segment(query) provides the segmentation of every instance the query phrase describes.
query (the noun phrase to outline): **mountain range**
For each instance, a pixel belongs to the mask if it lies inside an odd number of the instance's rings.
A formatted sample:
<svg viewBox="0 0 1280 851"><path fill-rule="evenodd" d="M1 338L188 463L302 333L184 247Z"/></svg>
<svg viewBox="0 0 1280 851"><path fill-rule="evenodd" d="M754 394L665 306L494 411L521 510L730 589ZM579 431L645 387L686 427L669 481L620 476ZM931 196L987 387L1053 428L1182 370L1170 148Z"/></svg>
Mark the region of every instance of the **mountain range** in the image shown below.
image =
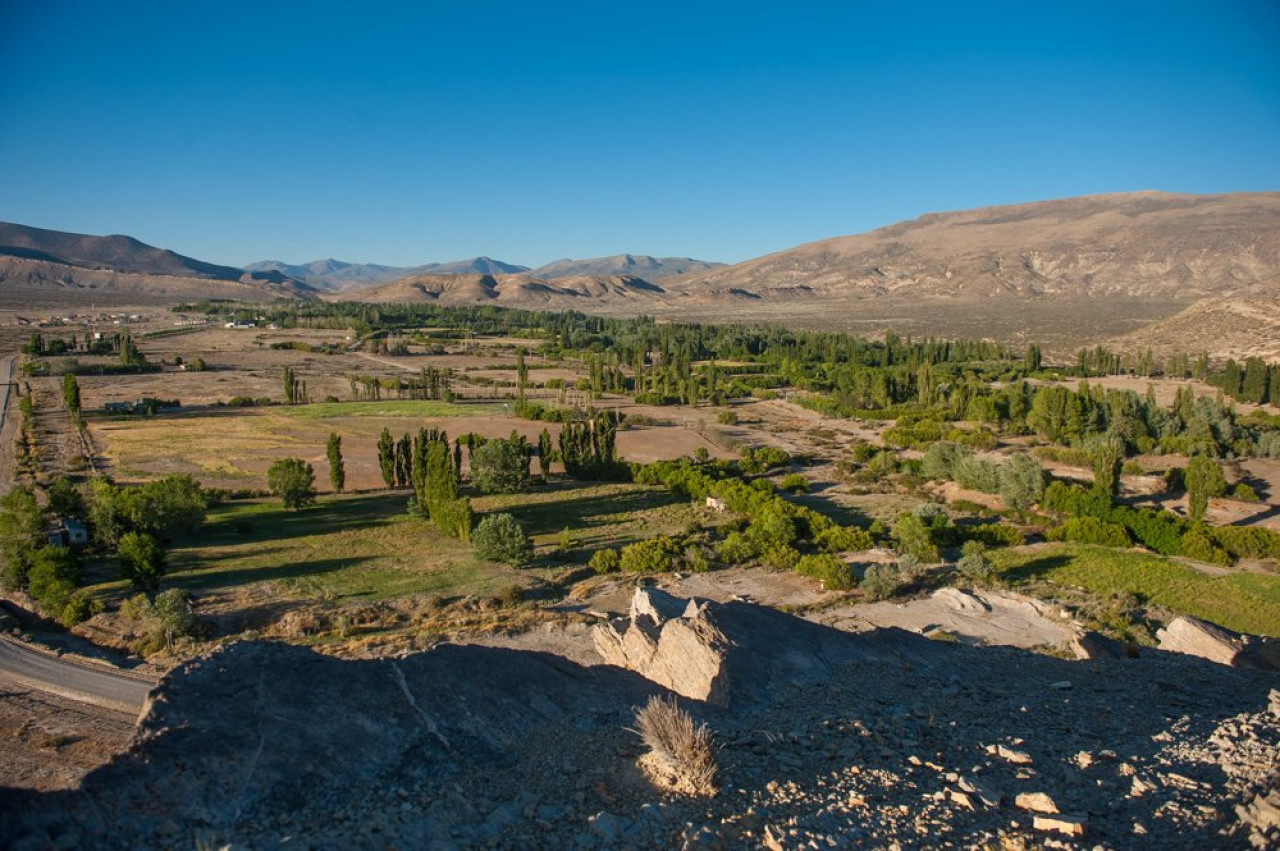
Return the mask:
<svg viewBox="0 0 1280 851"><path fill-rule="evenodd" d="M763 321L872 334L891 328L901 333L1048 342L1060 348L1093 342L1280 356L1267 341L1280 330L1258 306L1280 300L1280 192L1199 196L1137 191L931 214L858 235L829 238L733 265L631 254L583 260L562 260L532 269L487 258L399 267L326 260L296 266L267 260L244 270L209 264L121 236L95 237L0 224L0 297L12 301L91 290L99 304L108 292L122 298L321 298L384 302L497 303L515 307L568 308L621 315L637 313L698 321Z"/></svg>
<svg viewBox="0 0 1280 851"><path fill-rule="evenodd" d="M713 270L726 264L688 258L656 257L644 255L621 254L607 257L575 260L566 258L535 268L508 263L483 256L465 260L400 267L326 259L295 265L273 260L255 262L244 267L248 271L276 272L328 291L344 292L368 285L377 285L400 279L429 275L496 275L525 273L531 278L546 280L584 276L632 276L652 280Z"/></svg>

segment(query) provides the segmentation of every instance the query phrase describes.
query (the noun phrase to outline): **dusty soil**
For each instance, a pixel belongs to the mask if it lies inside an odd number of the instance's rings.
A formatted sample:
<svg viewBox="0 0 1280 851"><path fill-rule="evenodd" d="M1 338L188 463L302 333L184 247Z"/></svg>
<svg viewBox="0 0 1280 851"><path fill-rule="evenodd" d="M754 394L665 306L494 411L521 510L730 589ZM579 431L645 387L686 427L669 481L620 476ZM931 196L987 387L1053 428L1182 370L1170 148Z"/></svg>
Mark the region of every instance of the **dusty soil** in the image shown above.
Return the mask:
<svg viewBox="0 0 1280 851"><path fill-rule="evenodd" d="M30 690L7 682L0 675L0 740L4 741L4 759L0 761L0 786L46 791L75 788L88 772L102 765L124 750L134 730L135 716Z"/></svg>

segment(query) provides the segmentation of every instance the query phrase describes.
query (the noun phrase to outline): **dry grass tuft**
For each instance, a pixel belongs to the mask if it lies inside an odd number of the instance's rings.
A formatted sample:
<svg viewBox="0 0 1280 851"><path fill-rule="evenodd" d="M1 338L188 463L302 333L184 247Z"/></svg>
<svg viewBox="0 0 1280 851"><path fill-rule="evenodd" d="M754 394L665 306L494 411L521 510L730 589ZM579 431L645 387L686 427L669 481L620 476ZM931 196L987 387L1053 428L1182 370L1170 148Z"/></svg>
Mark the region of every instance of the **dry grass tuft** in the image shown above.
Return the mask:
<svg viewBox="0 0 1280 851"><path fill-rule="evenodd" d="M717 772L712 734L706 724L697 724L686 711L679 708L674 698L654 697L636 713L636 732L651 750L641 762L655 779L675 790L698 796L713 796L717 791L715 783Z"/></svg>

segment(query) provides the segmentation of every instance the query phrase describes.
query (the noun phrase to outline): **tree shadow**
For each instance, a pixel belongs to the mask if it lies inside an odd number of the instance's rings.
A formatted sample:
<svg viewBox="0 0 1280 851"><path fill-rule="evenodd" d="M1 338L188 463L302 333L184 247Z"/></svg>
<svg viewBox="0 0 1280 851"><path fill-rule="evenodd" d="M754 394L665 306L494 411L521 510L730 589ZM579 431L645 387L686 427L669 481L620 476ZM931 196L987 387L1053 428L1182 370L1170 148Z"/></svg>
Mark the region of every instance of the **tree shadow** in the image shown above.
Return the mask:
<svg viewBox="0 0 1280 851"><path fill-rule="evenodd" d="M1031 560L1022 565L1003 573L1004 577L1015 580L1028 580L1041 577L1056 569L1063 567L1071 563L1072 557L1068 555L1051 555Z"/></svg>
<svg viewBox="0 0 1280 851"><path fill-rule="evenodd" d="M257 582L303 578L337 572L370 561L367 556L350 557L303 561L266 567L250 567L227 570L218 570L216 565L205 570L176 573L166 576L166 584L183 588L192 592L207 592L235 587Z"/></svg>
<svg viewBox="0 0 1280 851"><path fill-rule="evenodd" d="M686 498L664 491L634 491L601 496L587 496L550 503L519 505L501 509L501 511L512 514L524 527L527 534L533 535L557 532L567 527L573 532L610 525L616 522L615 515L639 512L687 502Z"/></svg>
<svg viewBox="0 0 1280 851"><path fill-rule="evenodd" d="M299 510L281 508L247 513L232 506L216 507L199 532L184 546L233 546L239 544L303 537L375 527L385 525L404 512L407 497L402 493L382 493L352 498L322 500L315 505Z"/></svg>

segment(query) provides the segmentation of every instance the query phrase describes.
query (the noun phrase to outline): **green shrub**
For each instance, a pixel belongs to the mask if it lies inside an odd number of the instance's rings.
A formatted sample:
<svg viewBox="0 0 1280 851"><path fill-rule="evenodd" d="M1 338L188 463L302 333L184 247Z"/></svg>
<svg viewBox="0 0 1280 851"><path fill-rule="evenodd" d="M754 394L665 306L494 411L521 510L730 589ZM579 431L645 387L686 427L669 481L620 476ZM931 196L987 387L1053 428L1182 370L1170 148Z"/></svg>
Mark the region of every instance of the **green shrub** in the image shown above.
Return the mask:
<svg viewBox="0 0 1280 851"><path fill-rule="evenodd" d="M680 554L679 546L668 536L659 536L654 538L641 541L623 547L620 556L620 567L623 572L646 573L658 573L670 571L673 567L675 558Z"/></svg>
<svg viewBox="0 0 1280 851"><path fill-rule="evenodd" d="M1233 556L1240 558L1269 559L1280 559L1280 534L1272 530L1255 526L1247 527L1225 526L1212 528L1210 532L1216 544Z"/></svg>
<svg viewBox="0 0 1280 851"><path fill-rule="evenodd" d="M35 552L28 574L28 590L47 616L60 619L79 586L80 578L80 566L70 551L62 547L45 547Z"/></svg>
<svg viewBox="0 0 1280 851"><path fill-rule="evenodd" d="M1232 491L1232 497L1237 500L1252 503L1260 503L1260 498L1254 489L1246 483L1240 482L1235 485Z"/></svg>
<svg viewBox="0 0 1280 851"><path fill-rule="evenodd" d="M746 536L735 530L718 543L716 554L717 560L729 565L740 564L750 561L756 556L757 548Z"/></svg>
<svg viewBox="0 0 1280 851"><path fill-rule="evenodd" d="M979 584L984 584L993 580L996 575L995 565L987 555L985 546L980 541L970 540L963 545L962 556L957 563L957 569L961 575L972 582Z"/></svg>
<svg viewBox="0 0 1280 851"><path fill-rule="evenodd" d="M282 458L272 463L267 473L267 484L273 494L280 497L285 508L300 509L315 502L315 476L313 466L299 458Z"/></svg>
<svg viewBox="0 0 1280 851"><path fill-rule="evenodd" d="M1131 542L1124 527L1118 524L1110 523L1091 517L1074 517L1068 519L1063 525L1048 531L1045 536L1050 540L1074 542L1124 548L1130 546Z"/></svg>
<svg viewBox="0 0 1280 851"><path fill-rule="evenodd" d="M799 560L801 554L793 547L786 544L773 544L763 549L760 556L761 563L768 567L781 570L789 570L794 568Z"/></svg>
<svg viewBox="0 0 1280 851"><path fill-rule="evenodd" d="M986 524L958 527L961 537L965 540L977 540L990 547L1005 546L1019 546L1025 543L1025 538L1016 527L1001 523Z"/></svg>
<svg viewBox="0 0 1280 851"><path fill-rule="evenodd" d="M620 569L620 557L616 550L609 548L604 548L593 553L588 563L590 568L597 574L606 574L616 572Z"/></svg>
<svg viewBox="0 0 1280 851"><path fill-rule="evenodd" d="M502 439L491 439L472 451L470 458L470 474L472 485L484 494L503 493L516 493L525 489L529 483L528 460L523 443Z"/></svg>
<svg viewBox="0 0 1280 851"><path fill-rule="evenodd" d="M795 566L795 573L819 580L825 590L848 590L854 586L854 579L850 567L834 555L824 553L801 556Z"/></svg>
<svg viewBox="0 0 1280 851"><path fill-rule="evenodd" d="M898 559L896 564L897 572L904 581L913 581L921 577L927 571L920 560L916 556L909 554L903 554Z"/></svg>
<svg viewBox="0 0 1280 851"><path fill-rule="evenodd" d="M893 534L899 552L905 554L909 553L926 563L933 563L939 560L938 548L934 545L929 529L917 515L910 512L903 512L894 527Z"/></svg>
<svg viewBox="0 0 1280 851"><path fill-rule="evenodd" d="M872 548L874 544L872 537L868 532L855 527L833 526L816 536L815 542L826 550L832 552L851 552L864 551Z"/></svg>
<svg viewBox="0 0 1280 851"><path fill-rule="evenodd" d="M1231 565L1233 560L1227 551L1217 546L1207 531L1201 528L1193 528L1183 535L1181 539L1181 548L1183 556L1200 561L1227 566Z"/></svg>
<svg viewBox="0 0 1280 851"><path fill-rule="evenodd" d="M722 411L718 413L716 418L718 423L724 425L738 425L738 417L736 413L732 411Z"/></svg>
<svg viewBox="0 0 1280 851"><path fill-rule="evenodd" d="M871 565L865 571L860 587L871 600L882 600L892 597L898 590L901 585L901 578L895 565Z"/></svg>
<svg viewBox="0 0 1280 851"><path fill-rule="evenodd" d="M520 523L509 513L499 513L487 516L481 521L472 534L472 545L477 555L485 560L518 565L529 561L533 554L532 545Z"/></svg>
<svg viewBox="0 0 1280 851"><path fill-rule="evenodd" d="M781 482L779 487L782 490L796 494L805 493L809 491L809 484L806 478L801 474L795 472L784 477Z"/></svg>

